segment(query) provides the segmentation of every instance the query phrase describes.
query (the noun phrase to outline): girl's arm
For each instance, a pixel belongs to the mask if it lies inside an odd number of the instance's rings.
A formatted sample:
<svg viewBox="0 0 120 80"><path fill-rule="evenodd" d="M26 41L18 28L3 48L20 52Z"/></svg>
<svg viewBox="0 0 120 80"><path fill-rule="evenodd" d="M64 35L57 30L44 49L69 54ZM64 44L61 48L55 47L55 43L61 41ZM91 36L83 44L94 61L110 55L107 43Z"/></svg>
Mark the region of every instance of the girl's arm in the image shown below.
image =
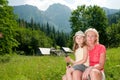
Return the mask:
<svg viewBox="0 0 120 80"><path fill-rule="evenodd" d="M85 45L83 48L83 56L82 60L79 61L74 63L75 65L78 64L82 64L86 62L88 57L88 53L87 48Z"/></svg>
<svg viewBox="0 0 120 80"><path fill-rule="evenodd" d="M68 56L65 58L66 62L69 62L73 64L76 62L74 60L69 57L71 56Z"/></svg>
<svg viewBox="0 0 120 80"><path fill-rule="evenodd" d="M76 62L72 59L70 59L70 62L73 64Z"/></svg>

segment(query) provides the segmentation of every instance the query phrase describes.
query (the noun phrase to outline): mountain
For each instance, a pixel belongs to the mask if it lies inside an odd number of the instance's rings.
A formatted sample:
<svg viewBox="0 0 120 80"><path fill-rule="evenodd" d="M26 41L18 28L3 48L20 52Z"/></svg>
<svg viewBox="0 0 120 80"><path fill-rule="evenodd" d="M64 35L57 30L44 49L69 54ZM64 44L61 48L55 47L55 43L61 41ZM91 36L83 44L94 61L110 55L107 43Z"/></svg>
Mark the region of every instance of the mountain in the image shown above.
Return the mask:
<svg viewBox="0 0 120 80"><path fill-rule="evenodd" d="M114 23L114 24L118 23L118 22L120 19L120 11L114 14L108 15L108 20L110 25Z"/></svg>
<svg viewBox="0 0 120 80"><path fill-rule="evenodd" d="M17 16L18 14L18 18L23 19L29 22L31 21L32 18L35 22L44 23L42 22L46 21L47 17L42 14L43 12L38 9L37 7L29 5L21 5L19 6L14 6L14 12Z"/></svg>
<svg viewBox="0 0 120 80"><path fill-rule="evenodd" d="M67 32L67 33L71 31L69 20L70 14L71 16L71 12L70 8L67 7L67 6L59 4L54 4L50 6L46 11L42 11L38 9L38 8L34 6L28 5L14 6L14 13L18 15L18 18L23 19L29 22L31 21L31 17L34 21L34 22L38 23L45 24L48 22L51 26L54 26L56 30L61 30L59 31Z"/></svg>
<svg viewBox="0 0 120 80"><path fill-rule="evenodd" d="M49 7L46 11L39 10L37 7L29 5L26 5L14 6L14 13L18 15L18 18L23 19L29 22L31 21L31 19L35 20L33 21L37 23L44 24L49 23L50 25L55 27L56 30L58 30L69 33L71 31L69 19L71 15L71 9L68 7L64 5L57 3L58 4L54 4L50 6ZM115 13L119 11L118 9L110 9L103 7L103 8L108 16L109 15L110 15Z"/></svg>
<svg viewBox="0 0 120 80"><path fill-rule="evenodd" d="M111 9L103 7L104 11L105 10L108 20L109 25L113 24L114 22L115 24L119 21L117 20L120 20L120 9Z"/></svg>
<svg viewBox="0 0 120 80"><path fill-rule="evenodd" d="M71 15L71 11L70 8L64 5L58 4L53 4L55 5L51 5L44 13L45 15L49 17L49 20L50 18L52 22L55 22L53 23L59 26L58 29L61 30L62 30L66 32L70 32L71 31L70 26L69 20Z"/></svg>
<svg viewBox="0 0 120 80"><path fill-rule="evenodd" d="M111 9L103 7L103 10L105 10L106 14L109 15L117 13L119 10L120 9Z"/></svg>

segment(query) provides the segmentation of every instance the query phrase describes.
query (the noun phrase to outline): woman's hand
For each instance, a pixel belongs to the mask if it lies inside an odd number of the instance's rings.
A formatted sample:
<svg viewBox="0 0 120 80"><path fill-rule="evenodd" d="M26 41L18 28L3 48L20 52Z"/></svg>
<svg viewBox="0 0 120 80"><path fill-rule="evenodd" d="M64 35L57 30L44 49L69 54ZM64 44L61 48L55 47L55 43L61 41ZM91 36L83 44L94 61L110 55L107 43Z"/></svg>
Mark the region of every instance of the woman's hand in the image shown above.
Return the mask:
<svg viewBox="0 0 120 80"><path fill-rule="evenodd" d="M92 69L92 67L88 67L84 72L82 76L82 80L87 80L89 77L89 75Z"/></svg>

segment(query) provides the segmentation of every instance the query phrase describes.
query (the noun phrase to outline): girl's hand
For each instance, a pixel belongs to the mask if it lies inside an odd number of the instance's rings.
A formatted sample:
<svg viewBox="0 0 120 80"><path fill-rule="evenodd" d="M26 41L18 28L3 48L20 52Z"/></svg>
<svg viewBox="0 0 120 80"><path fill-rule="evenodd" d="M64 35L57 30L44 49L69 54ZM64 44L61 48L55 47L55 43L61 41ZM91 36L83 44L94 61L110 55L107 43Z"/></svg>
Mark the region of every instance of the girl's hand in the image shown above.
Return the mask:
<svg viewBox="0 0 120 80"><path fill-rule="evenodd" d="M66 58L65 56L65 60L68 64L69 63L71 59L68 55Z"/></svg>
<svg viewBox="0 0 120 80"><path fill-rule="evenodd" d="M67 69L71 68L71 65L67 65L69 66L66 66L66 70Z"/></svg>
<svg viewBox="0 0 120 80"><path fill-rule="evenodd" d="M78 63L74 63L73 66L78 65Z"/></svg>

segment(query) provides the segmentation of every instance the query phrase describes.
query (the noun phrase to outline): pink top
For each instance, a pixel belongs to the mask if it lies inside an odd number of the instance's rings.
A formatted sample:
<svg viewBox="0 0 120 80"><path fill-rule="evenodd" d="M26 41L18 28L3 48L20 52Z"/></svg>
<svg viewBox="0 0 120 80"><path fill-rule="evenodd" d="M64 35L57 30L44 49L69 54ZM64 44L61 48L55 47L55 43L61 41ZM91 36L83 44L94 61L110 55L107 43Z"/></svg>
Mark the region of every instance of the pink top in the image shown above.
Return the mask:
<svg viewBox="0 0 120 80"><path fill-rule="evenodd" d="M98 44L96 44L92 50L89 50L89 57L90 61L89 59L90 66L95 66L93 65L99 64L100 55L103 53L105 54L106 53L106 49L104 45Z"/></svg>

